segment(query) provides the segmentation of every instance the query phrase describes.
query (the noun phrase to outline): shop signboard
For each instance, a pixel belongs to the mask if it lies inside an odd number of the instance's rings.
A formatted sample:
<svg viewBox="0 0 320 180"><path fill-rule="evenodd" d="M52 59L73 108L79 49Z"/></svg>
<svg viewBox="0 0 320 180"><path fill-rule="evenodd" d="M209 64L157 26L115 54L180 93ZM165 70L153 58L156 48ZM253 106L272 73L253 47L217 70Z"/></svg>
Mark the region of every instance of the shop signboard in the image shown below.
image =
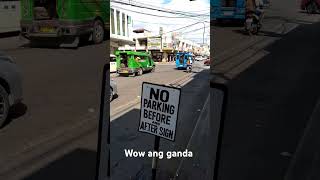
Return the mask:
<svg viewBox="0 0 320 180"><path fill-rule="evenodd" d="M166 50L173 50L173 44L171 43L163 43L163 48L161 49Z"/></svg>
<svg viewBox="0 0 320 180"><path fill-rule="evenodd" d="M148 48L148 50L160 50L161 48L161 37L149 37L148 40L147 44Z"/></svg>

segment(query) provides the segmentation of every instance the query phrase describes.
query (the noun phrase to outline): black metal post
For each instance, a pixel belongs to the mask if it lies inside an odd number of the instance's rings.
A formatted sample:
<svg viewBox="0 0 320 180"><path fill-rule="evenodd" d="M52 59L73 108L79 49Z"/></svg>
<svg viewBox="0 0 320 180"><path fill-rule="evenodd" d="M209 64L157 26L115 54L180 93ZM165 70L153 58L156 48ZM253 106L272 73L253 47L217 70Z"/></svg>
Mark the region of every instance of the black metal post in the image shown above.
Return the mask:
<svg viewBox="0 0 320 180"><path fill-rule="evenodd" d="M157 165L158 157L153 157L152 162L152 180L156 180L156 175ZM154 150L155 152L159 152L160 137L159 136L155 136L154 146Z"/></svg>

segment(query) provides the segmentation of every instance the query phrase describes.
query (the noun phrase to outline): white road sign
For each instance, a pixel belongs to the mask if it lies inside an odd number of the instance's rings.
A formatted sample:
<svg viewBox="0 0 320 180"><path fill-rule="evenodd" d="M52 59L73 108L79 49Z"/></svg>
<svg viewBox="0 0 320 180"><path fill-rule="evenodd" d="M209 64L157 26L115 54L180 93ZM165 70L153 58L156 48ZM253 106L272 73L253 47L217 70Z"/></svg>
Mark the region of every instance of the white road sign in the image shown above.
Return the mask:
<svg viewBox="0 0 320 180"><path fill-rule="evenodd" d="M141 105L140 116L139 131L151 134L173 141L175 140L177 120L178 118L180 98L181 93L179 88L177 88L166 86L148 83L144 82L142 88Z"/></svg>

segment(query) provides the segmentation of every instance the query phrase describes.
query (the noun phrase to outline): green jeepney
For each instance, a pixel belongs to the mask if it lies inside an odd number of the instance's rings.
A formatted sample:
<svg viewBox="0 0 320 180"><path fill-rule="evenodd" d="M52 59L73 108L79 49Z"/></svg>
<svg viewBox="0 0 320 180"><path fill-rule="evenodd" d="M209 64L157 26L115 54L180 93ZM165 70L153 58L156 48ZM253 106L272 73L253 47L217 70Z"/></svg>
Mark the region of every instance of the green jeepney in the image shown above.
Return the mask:
<svg viewBox="0 0 320 180"><path fill-rule="evenodd" d="M35 41L48 38L65 41L71 41L71 43L78 43L81 36L87 40L91 40L97 44L103 42L104 37L109 34L109 18L110 0L21 0L21 20L20 24L21 28L21 35L26 38Z"/></svg>
<svg viewBox="0 0 320 180"><path fill-rule="evenodd" d="M125 51L116 51L115 56L116 54L117 70L118 74L127 75L134 75L132 76L138 75L138 76L143 74L143 72L149 71L154 73L155 69L155 64L152 58L151 57L150 53L145 52Z"/></svg>

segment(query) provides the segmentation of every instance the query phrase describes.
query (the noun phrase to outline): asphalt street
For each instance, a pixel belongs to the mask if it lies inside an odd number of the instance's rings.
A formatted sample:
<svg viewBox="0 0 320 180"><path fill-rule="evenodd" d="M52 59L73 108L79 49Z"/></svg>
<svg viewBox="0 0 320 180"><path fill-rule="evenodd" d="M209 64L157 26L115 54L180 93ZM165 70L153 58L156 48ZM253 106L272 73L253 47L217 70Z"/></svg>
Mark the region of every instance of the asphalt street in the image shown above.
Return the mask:
<svg viewBox="0 0 320 180"><path fill-rule="evenodd" d="M103 66L106 62L105 52L106 48L106 43L99 45L84 44L77 49L34 48L30 48L27 42L19 39L16 35L16 37L0 38L0 49L9 55L13 57L22 73L23 81L23 102L13 111L10 119L6 126L0 130L0 141L1 145L0 152L0 174L8 169L12 163L16 165L22 162L23 154L30 152L35 148L43 147L49 141L68 131L77 124L84 122L89 122L95 126L98 124L97 117L100 100L100 88Z"/></svg>

